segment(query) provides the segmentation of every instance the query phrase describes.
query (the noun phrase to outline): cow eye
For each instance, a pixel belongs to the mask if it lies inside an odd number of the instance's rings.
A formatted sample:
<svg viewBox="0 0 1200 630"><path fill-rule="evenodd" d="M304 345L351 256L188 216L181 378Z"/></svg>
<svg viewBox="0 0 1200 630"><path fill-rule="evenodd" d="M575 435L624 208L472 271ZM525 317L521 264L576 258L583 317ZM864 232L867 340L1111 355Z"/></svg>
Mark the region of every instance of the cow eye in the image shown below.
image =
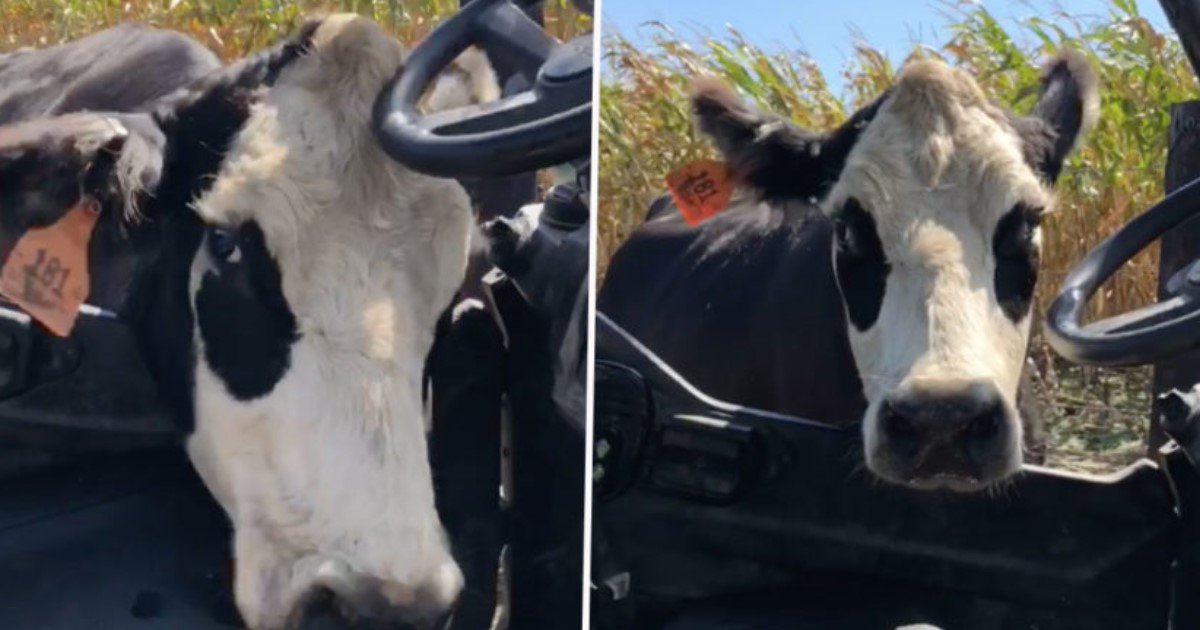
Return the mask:
<svg viewBox="0 0 1200 630"><path fill-rule="evenodd" d="M220 228L212 228L209 232L207 241L210 254L214 259L224 262L237 262L240 258L240 251L237 240L237 235L232 231Z"/></svg>

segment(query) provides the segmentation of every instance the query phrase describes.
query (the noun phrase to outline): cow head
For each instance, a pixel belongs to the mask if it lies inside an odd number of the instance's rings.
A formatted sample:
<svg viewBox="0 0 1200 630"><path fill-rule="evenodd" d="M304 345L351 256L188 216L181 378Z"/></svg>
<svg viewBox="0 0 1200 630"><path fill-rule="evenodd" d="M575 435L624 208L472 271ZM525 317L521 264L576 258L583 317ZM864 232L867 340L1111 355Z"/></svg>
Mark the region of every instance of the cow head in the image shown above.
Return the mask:
<svg viewBox="0 0 1200 630"><path fill-rule="evenodd" d="M421 397L421 376L439 315L449 304L465 272L471 219L469 199L458 184L413 173L385 156L373 137L369 120L376 95L402 65L402 47L368 19L337 15L310 24L279 46L229 67L131 117L83 114L76 129L54 118L0 148L0 171L26 174L19 187L2 187L32 210L25 224L48 223L71 202L48 196L90 194L104 199L102 221L119 222L129 240L154 241L160 248L155 264L131 282L151 289L121 316L135 322L151 367L195 423L187 445L193 463L234 524L235 597L244 619L254 629L293 625L314 596L332 594L345 612L424 626L448 611L463 586L435 508Z"/></svg>
<svg viewBox="0 0 1200 630"><path fill-rule="evenodd" d="M395 612L408 621L427 620L445 611L456 599L463 578L451 557L436 512L422 416L421 377L439 315L448 306L465 272L470 216L468 197L456 183L415 174L389 160L374 140L369 122L375 97L402 63L401 46L368 20L343 16L328 18L313 31L305 52L280 70L272 86L254 101L208 187L191 202L207 229L191 269L190 292L196 319L196 431L188 446L195 463L236 524L237 598L250 625L278 626L316 589L329 589L352 608L376 617Z"/></svg>
<svg viewBox="0 0 1200 630"><path fill-rule="evenodd" d="M1080 135L1094 123L1098 111L1096 77L1080 55L1068 51L1047 64L1033 114L1022 118L991 104L969 74L934 61L908 63L887 93L829 133L809 133L746 107L721 86L702 81L693 101L701 129L712 136L742 180L766 200L813 199L833 219L833 266L842 299L851 346L868 404L862 423L866 465L881 478L919 488L983 489L1007 477L1021 466L1022 427L1014 403L1030 330L1031 306L1040 257L1040 221L1053 207L1052 185Z"/></svg>

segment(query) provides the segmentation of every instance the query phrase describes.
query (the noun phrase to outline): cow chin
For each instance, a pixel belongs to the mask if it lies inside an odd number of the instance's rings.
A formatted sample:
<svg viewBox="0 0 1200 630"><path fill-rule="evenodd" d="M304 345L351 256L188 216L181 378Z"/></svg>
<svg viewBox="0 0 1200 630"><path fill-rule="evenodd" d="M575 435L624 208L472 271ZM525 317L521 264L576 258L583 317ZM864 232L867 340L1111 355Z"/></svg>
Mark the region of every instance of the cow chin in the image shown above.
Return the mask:
<svg viewBox="0 0 1200 630"><path fill-rule="evenodd" d="M988 380L941 380L902 385L872 401L863 419L864 454L867 468L881 480L919 490L946 490L963 494L988 490L1010 478L1022 465L1021 424L1014 405Z"/></svg>

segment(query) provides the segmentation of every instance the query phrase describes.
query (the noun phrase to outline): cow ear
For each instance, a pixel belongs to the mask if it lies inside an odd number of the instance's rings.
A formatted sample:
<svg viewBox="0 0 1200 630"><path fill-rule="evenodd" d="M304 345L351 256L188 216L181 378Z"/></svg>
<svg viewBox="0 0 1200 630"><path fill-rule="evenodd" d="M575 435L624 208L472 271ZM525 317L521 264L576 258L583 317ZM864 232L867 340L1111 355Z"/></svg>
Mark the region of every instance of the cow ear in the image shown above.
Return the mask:
<svg viewBox="0 0 1200 630"><path fill-rule="evenodd" d="M1037 101L1032 112L1032 117L1041 122L1049 133L1040 139L1027 139L1027 152L1032 158L1035 166L1048 183L1056 181L1068 156L1097 122L1099 114L1099 80L1094 70L1082 53L1067 48L1051 58L1043 68Z"/></svg>
<svg viewBox="0 0 1200 630"><path fill-rule="evenodd" d="M218 69L154 103L154 121L164 132L169 141L167 175L171 182L164 186L172 196L172 201L185 204L198 195L210 184L231 144L249 117L262 89L273 85L285 68L311 51L313 34L321 23L318 19L307 22L294 33L270 48Z"/></svg>
<svg viewBox="0 0 1200 630"><path fill-rule="evenodd" d="M84 194L97 198L105 208L113 208L129 219L137 216L139 199L157 185L162 172L164 138L148 115L79 113L27 122L0 129L0 192L0 206L3 210L5 227L18 230L52 223Z"/></svg>
<svg viewBox="0 0 1200 630"><path fill-rule="evenodd" d="M116 119L126 132L105 146L89 174L89 181L85 180L85 189L100 191L118 203L127 221L135 221L142 217L140 202L148 196L153 196L159 185L163 175L166 147L166 137L150 115L146 114L120 115Z"/></svg>
<svg viewBox="0 0 1200 630"><path fill-rule="evenodd" d="M765 200L821 198L839 177L847 156L863 130L874 116L884 96L856 113L838 128L827 132L815 132L802 129L776 116L764 113L741 99L726 85L716 78L704 77L693 81L692 106L698 128L713 141L737 178Z"/></svg>

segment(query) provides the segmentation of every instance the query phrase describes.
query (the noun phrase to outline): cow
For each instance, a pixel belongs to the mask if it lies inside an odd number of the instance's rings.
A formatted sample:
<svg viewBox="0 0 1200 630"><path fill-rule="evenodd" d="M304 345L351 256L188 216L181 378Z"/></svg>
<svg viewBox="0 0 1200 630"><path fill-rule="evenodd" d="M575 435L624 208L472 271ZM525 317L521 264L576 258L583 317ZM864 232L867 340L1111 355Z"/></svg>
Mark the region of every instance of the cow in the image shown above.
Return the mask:
<svg viewBox="0 0 1200 630"><path fill-rule="evenodd" d="M348 14L311 21L275 47L225 67L207 70L181 88L122 109L105 108L103 98L89 107L28 118L0 128L0 175L4 228L0 254L7 255L16 234L53 223L87 196L101 207L90 253L117 251L118 264L93 266L90 301L129 324L166 400L180 419L190 460L234 525L234 601L250 628L280 628L296 624L312 601L330 593L347 614L426 627L449 612L464 584L435 507L422 398L422 373L439 317L449 307L466 271L472 219L470 201L459 183L418 174L386 157L371 132L371 110L382 89L403 67L403 47L369 20Z"/></svg>
<svg viewBox="0 0 1200 630"><path fill-rule="evenodd" d="M712 140L738 184L725 212L694 227L686 224L668 199L661 199L612 257L597 307L701 389L727 401L840 424L861 423L865 466L880 479L918 489L968 492L994 488L1022 465L1022 426L1015 402L1026 354L1042 242L1040 223L1054 205L1053 187L1070 153L1098 117L1098 79L1080 52L1067 50L1051 58L1043 69L1037 101L1029 115L1017 115L992 103L968 73L933 59L908 62L885 92L832 131L812 132L748 105L718 79L697 78L691 102L699 130Z"/></svg>

